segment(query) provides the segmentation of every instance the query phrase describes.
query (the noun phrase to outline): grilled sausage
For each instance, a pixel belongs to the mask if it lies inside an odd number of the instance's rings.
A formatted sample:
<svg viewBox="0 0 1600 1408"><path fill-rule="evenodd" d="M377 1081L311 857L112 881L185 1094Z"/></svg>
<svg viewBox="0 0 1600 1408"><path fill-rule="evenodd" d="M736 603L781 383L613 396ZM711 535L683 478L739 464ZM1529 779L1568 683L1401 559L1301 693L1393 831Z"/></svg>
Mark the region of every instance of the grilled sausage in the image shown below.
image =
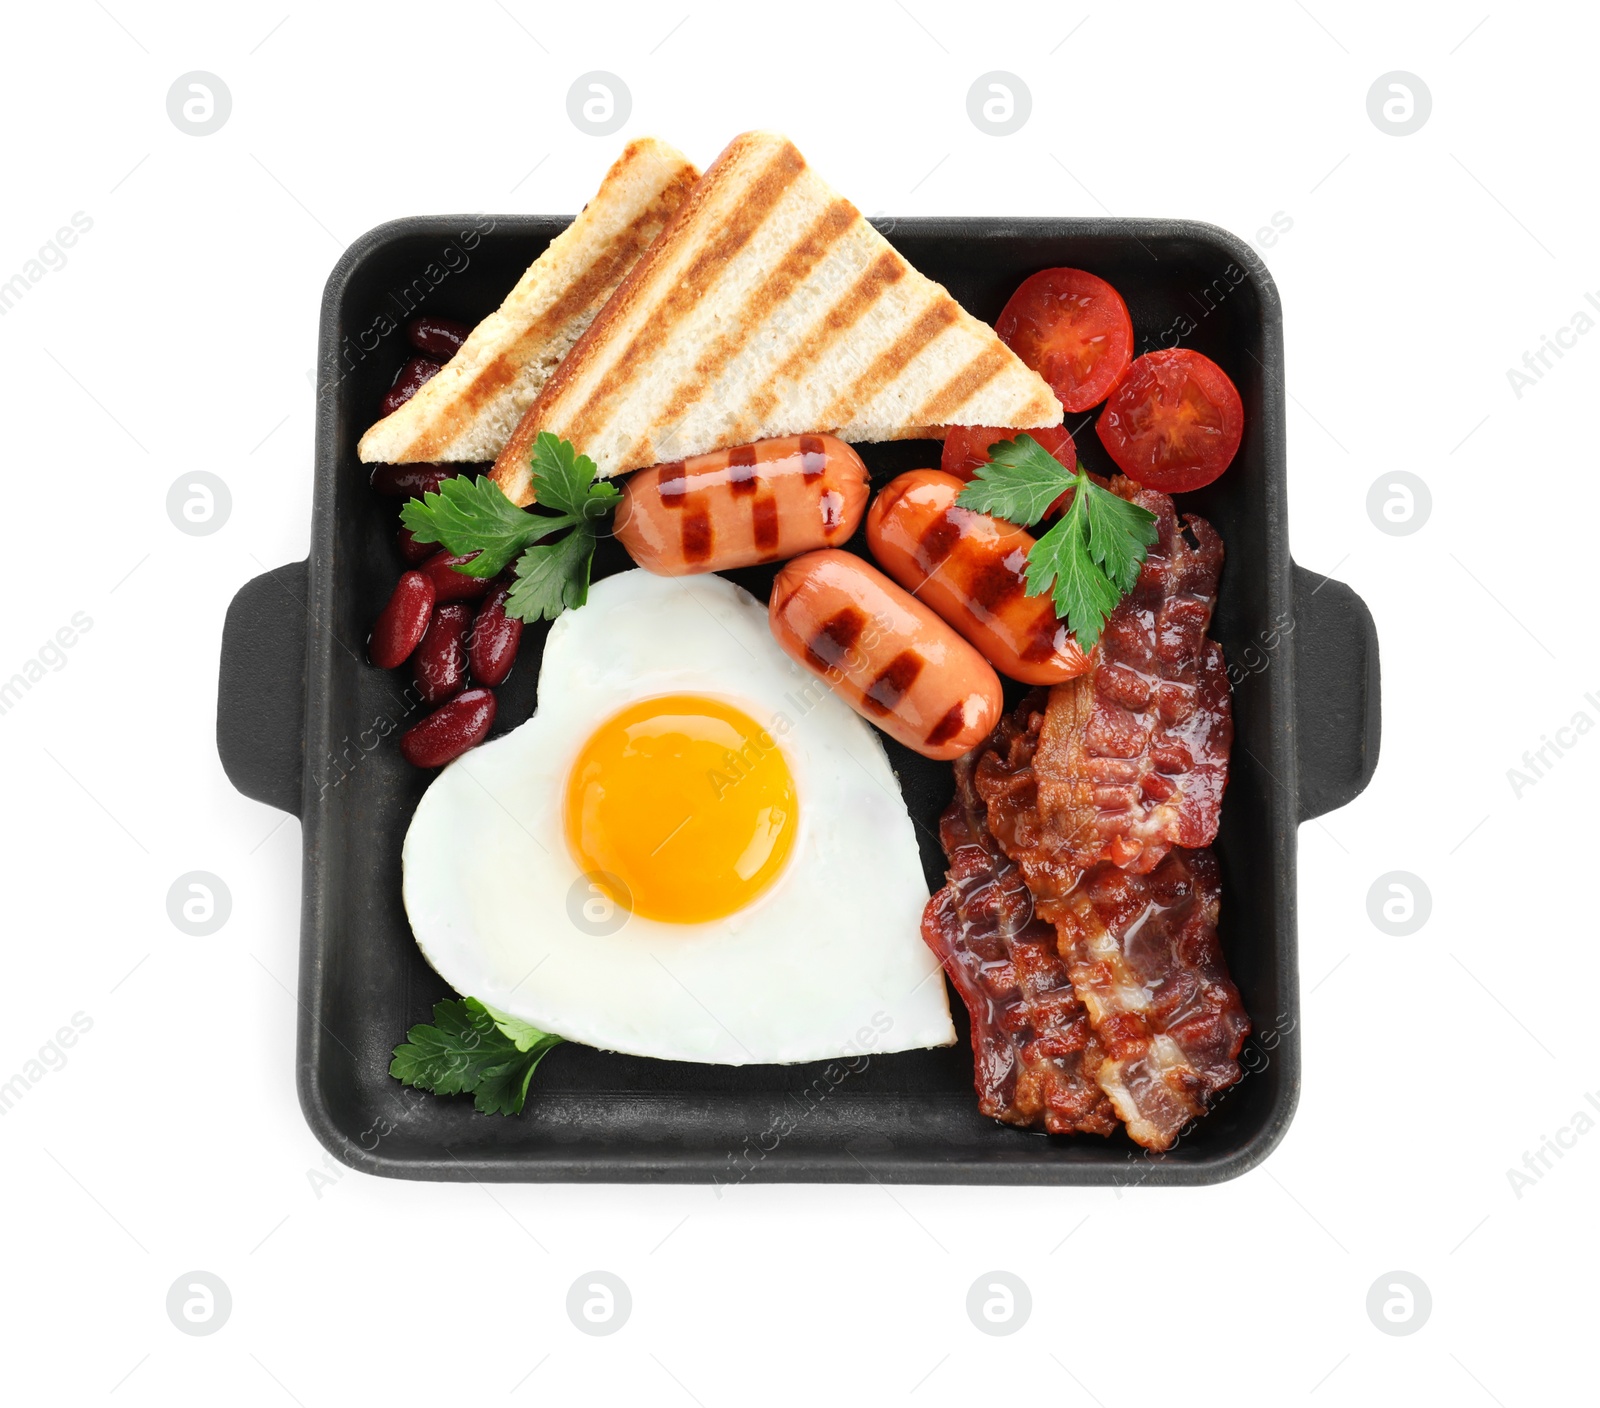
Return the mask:
<svg viewBox="0 0 1600 1408"><path fill-rule="evenodd" d="M616 535L639 566L661 575L688 575L771 562L846 541L858 526L868 498L867 470L853 448L830 436L804 435L771 439L641 470L627 480L616 516Z"/></svg>
<svg viewBox="0 0 1600 1408"><path fill-rule="evenodd" d="M956 475L923 469L898 476L878 494L867 516L867 537L872 553L888 574L960 632L1002 674L1029 684L1051 685L1086 672L1089 662L1064 622L1058 620L1051 597L1026 595L1024 567L1034 539L1027 531L989 515L957 506L954 501L965 485Z"/></svg>
<svg viewBox="0 0 1600 1408"><path fill-rule="evenodd" d="M793 560L778 573L768 605L772 634L786 653L832 687L866 719L918 753L940 761L959 757L986 737L998 721L1002 707L1002 685L992 668L942 620L865 561L839 549L824 549Z"/></svg>

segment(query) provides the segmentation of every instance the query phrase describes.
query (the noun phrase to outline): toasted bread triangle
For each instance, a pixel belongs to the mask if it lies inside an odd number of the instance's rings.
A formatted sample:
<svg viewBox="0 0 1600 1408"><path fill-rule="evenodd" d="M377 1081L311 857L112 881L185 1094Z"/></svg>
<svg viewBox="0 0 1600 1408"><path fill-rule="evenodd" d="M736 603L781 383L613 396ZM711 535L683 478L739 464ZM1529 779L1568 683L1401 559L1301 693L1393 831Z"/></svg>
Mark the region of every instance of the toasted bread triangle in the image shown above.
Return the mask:
<svg viewBox="0 0 1600 1408"><path fill-rule="evenodd" d="M645 138L629 143L581 214L532 263L498 309L480 322L454 357L404 405L369 428L357 448L362 462L484 462L496 457L545 382L692 189L700 173L678 150L654 138Z"/></svg>
<svg viewBox="0 0 1600 1408"><path fill-rule="evenodd" d="M739 136L722 152L543 389L498 457L493 476L514 503L525 505L533 498L528 462L534 439L544 429L565 437L596 462L601 477L769 437L817 431L860 442L941 436L950 424L1035 428L1060 424L1063 410L1047 385L943 288L914 269L855 208L813 173L793 144L778 134L755 132Z"/></svg>

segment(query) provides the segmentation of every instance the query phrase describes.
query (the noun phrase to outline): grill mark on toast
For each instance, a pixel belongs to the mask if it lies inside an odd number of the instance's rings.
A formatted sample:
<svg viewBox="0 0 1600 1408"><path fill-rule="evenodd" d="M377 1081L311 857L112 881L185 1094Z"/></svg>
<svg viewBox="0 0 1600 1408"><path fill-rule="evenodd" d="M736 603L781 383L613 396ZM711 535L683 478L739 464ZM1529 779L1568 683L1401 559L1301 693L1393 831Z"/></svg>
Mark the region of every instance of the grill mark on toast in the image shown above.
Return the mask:
<svg viewBox="0 0 1600 1408"><path fill-rule="evenodd" d="M704 174L695 173L688 182L689 189L654 243L646 250L600 310L593 322L551 375L497 459L491 476L515 505L525 506L534 501L526 462L532 445L550 407L559 403L569 387L583 375L615 323L623 321L649 283L662 251L675 246L679 232L693 223L727 178L727 173L751 147L750 133L735 138ZM804 164L796 150L793 155Z"/></svg>
<svg viewBox="0 0 1600 1408"><path fill-rule="evenodd" d="M541 339L548 343L554 334L567 329L587 310L591 322L604 311L608 292L615 290L661 232L668 228L700 179L700 172L677 153L670 153L675 167L647 204L593 256L576 281L590 286L583 292L569 287L508 350L484 365L457 393L462 406L451 405L441 412L442 433L437 427L425 427L402 452L411 458L434 458L470 430L485 408L511 384L532 359ZM521 422L512 432L513 455L502 450L491 475L515 502L530 503L533 497L526 461L535 431L531 426L518 438ZM647 138L630 143L608 172L596 199L606 198L609 189L635 179L642 158L662 145ZM417 407L419 420L427 405L426 401ZM602 274L595 274L603 263L611 266ZM433 393L442 399L445 394L442 387ZM672 149L663 147L663 161Z"/></svg>
<svg viewBox="0 0 1600 1408"><path fill-rule="evenodd" d="M960 311L953 301L941 298L926 307L912 325L876 356L863 374L849 387L837 395L822 416L824 426L833 427L847 424L852 413L863 411L940 332L958 320Z"/></svg>
<svg viewBox="0 0 1600 1408"><path fill-rule="evenodd" d="M445 450L476 420L483 408L508 386L512 384L528 360L527 349L550 341L553 335L570 324L622 278L655 237L672 209L665 199L658 199L644 216L619 233L589 265L582 275L545 311L512 346L481 368L452 398L451 410L411 442L406 453L416 459L429 460Z"/></svg>
<svg viewBox="0 0 1600 1408"><path fill-rule="evenodd" d="M691 375L680 383L658 417L658 423L671 424L680 421L689 408L704 398L707 389L766 324L776 310L786 303L860 216L854 205L841 197L832 202L785 254L760 287L741 304L739 324L717 342L696 364Z"/></svg>
<svg viewBox="0 0 1600 1408"><path fill-rule="evenodd" d="M787 144L774 155L744 192L736 214L710 239L668 293L652 307L646 324L613 362L622 366L646 362L658 352L680 320L694 307L720 275L725 264L746 245L787 190L805 169L804 160L791 144ZM576 414L568 419L565 437L581 447L605 421L605 404L614 396L614 387L603 380Z"/></svg>
<svg viewBox="0 0 1600 1408"><path fill-rule="evenodd" d="M797 378L806 367L820 361L828 349L858 323L889 287L905 275L907 266L901 256L891 249L881 252L863 271L842 298L830 307L817 326L808 330L806 339L767 380L766 386L747 403L741 427L754 427L764 420L778 400L778 387Z"/></svg>
<svg viewBox="0 0 1600 1408"><path fill-rule="evenodd" d="M997 376L1010 363L1006 348L992 345L982 353L935 392L913 417L918 423L926 425L942 425L952 423L951 416L973 396Z"/></svg>
<svg viewBox="0 0 1600 1408"><path fill-rule="evenodd" d="M671 422L636 403L636 379L623 362L639 339L620 331L632 322L665 317L683 291L675 286L710 258L726 258L730 250L721 238L733 224L748 224L746 208L759 185L787 162L803 174L807 165L790 143L759 132L735 138L685 198L654 245L640 259L548 382L518 428L530 444L538 426L573 435L577 416L614 440L626 428L628 443L607 445L602 452L607 476L675 453L664 441ZM717 443L739 443L796 429L769 425L771 414L805 380L814 360L824 357L882 296L885 288L913 271L853 213L834 255L820 259L822 270L854 282L802 330L807 345L794 349L734 413ZM939 325L965 318L951 301L949 317L930 310L926 298L948 299L945 289L918 286L911 301L920 330L871 360L865 377L851 378L857 385L833 397L832 411L861 396L884 397ZM968 365L926 398L935 410L958 398L967 384L998 394L992 378L1024 370L1002 354L994 374L984 375L997 350L990 344L965 350ZM1001 400L1026 402L1016 418L1042 424L1055 404L1041 382L1028 397L1019 383ZM494 475L516 503L531 502L526 465L511 464L503 454ZM742 340L781 335L782 307L752 315L753 332L730 328L725 337ZM777 265L797 253L802 236L761 260L762 282L751 298L774 285ZM689 354L726 362L714 323L698 330ZM918 425L897 424L891 438L936 438L950 421L949 413ZM819 183L813 220L847 202ZM592 405L606 386L617 386L617 395ZM974 322L971 332L984 344L989 333ZM818 424L819 416L806 415L817 431L840 428ZM681 388L670 385L661 389L675 402ZM868 401L854 412L858 419L868 414ZM954 348L945 365L962 360ZM874 375L884 383L876 388L867 378ZM681 256L696 262L680 269ZM579 389L592 380L593 394Z"/></svg>

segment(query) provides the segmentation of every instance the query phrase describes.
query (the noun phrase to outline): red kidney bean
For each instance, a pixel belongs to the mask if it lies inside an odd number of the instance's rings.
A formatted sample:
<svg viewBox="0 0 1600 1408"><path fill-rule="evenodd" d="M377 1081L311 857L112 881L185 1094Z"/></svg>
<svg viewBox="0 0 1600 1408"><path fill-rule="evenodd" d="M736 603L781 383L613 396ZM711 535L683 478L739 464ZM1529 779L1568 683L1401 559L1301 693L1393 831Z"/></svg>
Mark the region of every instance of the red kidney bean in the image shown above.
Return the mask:
<svg viewBox="0 0 1600 1408"><path fill-rule="evenodd" d="M470 326L450 319L424 315L413 320L406 328L406 336L413 346L428 357L441 361L447 361L453 357L471 331Z"/></svg>
<svg viewBox="0 0 1600 1408"><path fill-rule="evenodd" d="M468 650L472 676L476 684L498 687L507 678L516 659L524 623L516 617L507 615L505 607L512 583L501 577L478 609L469 638Z"/></svg>
<svg viewBox="0 0 1600 1408"><path fill-rule="evenodd" d="M400 464L378 464L373 466L370 476L371 488L390 497L403 498L421 497L424 493L437 492L443 480L458 476L467 466L426 462Z"/></svg>
<svg viewBox="0 0 1600 1408"><path fill-rule="evenodd" d="M415 395L417 391L442 369L442 363L426 358L413 356L403 365L381 403L380 412L385 416L391 414Z"/></svg>
<svg viewBox="0 0 1600 1408"><path fill-rule="evenodd" d="M496 700L492 689L474 688L461 693L404 733L400 740L400 752L412 765L423 768L440 767L483 741L493 724L496 711Z"/></svg>
<svg viewBox="0 0 1600 1408"><path fill-rule="evenodd" d="M487 594L493 579L472 576L453 570L457 564L465 564L477 556L476 552L460 556L453 556L446 551L438 551L423 563L420 570L428 576L435 589L437 602L477 600Z"/></svg>
<svg viewBox="0 0 1600 1408"><path fill-rule="evenodd" d="M467 661L465 638L474 610L468 603L438 604L427 629L412 657L415 682L425 703L438 705L461 691L465 684Z"/></svg>
<svg viewBox="0 0 1600 1408"><path fill-rule="evenodd" d="M414 567L439 551L439 544L431 542L422 542L416 539L409 529L402 526L397 533L397 544L404 559Z"/></svg>
<svg viewBox="0 0 1600 1408"><path fill-rule="evenodd" d="M400 578L388 602L375 623L368 641L368 654L372 664L385 669L396 668L407 660L423 638L435 605L436 589L431 579L419 571L406 571Z"/></svg>

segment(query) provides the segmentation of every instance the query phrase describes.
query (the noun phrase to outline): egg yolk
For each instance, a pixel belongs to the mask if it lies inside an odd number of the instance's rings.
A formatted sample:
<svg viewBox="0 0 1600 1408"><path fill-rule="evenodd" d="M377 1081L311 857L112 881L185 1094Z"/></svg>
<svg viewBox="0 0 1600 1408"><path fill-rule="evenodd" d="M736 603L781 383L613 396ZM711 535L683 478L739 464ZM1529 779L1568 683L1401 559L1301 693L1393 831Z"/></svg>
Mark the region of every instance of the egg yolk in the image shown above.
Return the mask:
<svg viewBox="0 0 1600 1408"><path fill-rule="evenodd" d="M668 922L695 923L730 915L753 901L777 876L792 849L798 818L796 791L787 763L773 735L736 707L712 698L675 694L639 701L599 725L582 747L567 780L564 814L567 842L578 865L600 888L615 890L603 877L615 877L626 890L610 897L639 915Z"/></svg>

